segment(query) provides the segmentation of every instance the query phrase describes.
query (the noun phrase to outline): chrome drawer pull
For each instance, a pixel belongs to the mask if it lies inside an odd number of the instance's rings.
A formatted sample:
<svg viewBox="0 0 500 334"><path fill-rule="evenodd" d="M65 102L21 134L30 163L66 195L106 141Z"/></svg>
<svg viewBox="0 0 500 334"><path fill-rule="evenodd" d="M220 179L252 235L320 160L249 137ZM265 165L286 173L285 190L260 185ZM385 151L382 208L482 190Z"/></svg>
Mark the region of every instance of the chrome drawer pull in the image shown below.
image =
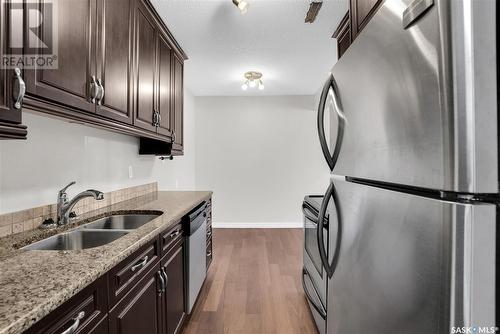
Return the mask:
<svg viewBox="0 0 500 334"><path fill-rule="evenodd" d="M75 333L78 328L80 324L80 320L84 318L85 317L85 313L86 312L82 311L78 313L77 317L72 320L74 321L73 323L68 329L61 333L62 334L71 334Z"/></svg>
<svg viewBox="0 0 500 334"><path fill-rule="evenodd" d="M170 238L173 238L177 236L181 233L180 230L176 230L176 231L170 234Z"/></svg>
<svg viewBox="0 0 500 334"><path fill-rule="evenodd" d="M212 256L212 251L208 252L206 256L208 257Z"/></svg>
<svg viewBox="0 0 500 334"><path fill-rule="evenodd" d="M146 265L148 260L148 256L146 256L141 260L136 263L136 264L131 267L131 271L133 272L139 269L141 269Z"/></svg>

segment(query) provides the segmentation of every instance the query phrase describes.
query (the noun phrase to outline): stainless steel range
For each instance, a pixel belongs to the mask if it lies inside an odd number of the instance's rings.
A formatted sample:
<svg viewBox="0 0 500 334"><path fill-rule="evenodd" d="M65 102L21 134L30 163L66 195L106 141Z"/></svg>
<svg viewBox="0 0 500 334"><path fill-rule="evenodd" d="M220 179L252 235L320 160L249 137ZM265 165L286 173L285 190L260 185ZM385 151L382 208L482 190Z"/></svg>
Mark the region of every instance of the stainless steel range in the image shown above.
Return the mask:
<svg viewBox="0 0 500 334"><path fill-rule="evenodd" d="M315 321L318 329L320 333L326 333L326 310L328 277L323 267L321 260L317 238L318 218L319 211L324 197L311 195L305 197L302 207L304 218L304 249L303 256L304 266L302 276L302 284ZM323 221L324 237L324 241L327 246L328 242L328 215Z"/></svg>

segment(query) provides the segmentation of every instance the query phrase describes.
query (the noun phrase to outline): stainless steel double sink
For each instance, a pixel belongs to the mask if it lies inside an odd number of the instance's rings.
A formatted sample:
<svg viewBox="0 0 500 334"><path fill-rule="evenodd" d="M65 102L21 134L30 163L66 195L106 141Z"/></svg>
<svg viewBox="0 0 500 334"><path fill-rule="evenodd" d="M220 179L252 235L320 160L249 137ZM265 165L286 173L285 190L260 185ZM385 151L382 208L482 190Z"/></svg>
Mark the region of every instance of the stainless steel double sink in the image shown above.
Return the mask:
<svg viewBox="0 0 500 334"><path fill-rule="evenodd" d="M26 250L81 250L105 245L127 234L132 230L136 229L151 221L161 215L161 213L156 212L149 214L120 214L104 217L84 225L72 231L61 233L26 246L21 249Z"/></svg>

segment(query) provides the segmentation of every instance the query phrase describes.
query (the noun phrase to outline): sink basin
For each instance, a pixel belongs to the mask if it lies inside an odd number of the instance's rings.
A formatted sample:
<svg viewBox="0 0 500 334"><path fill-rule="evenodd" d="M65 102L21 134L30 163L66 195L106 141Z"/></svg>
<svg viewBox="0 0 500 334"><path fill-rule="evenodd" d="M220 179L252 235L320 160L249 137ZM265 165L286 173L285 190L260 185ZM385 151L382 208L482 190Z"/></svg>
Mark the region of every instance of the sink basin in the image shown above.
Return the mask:
<svg viewBox="0 0 500 334"><path fill-rule="evenodd" d="M158 214L125 214L121 215L114 215L106 217L100 219L82 226L83 229L110 230L129 230L136 229L156 218L160 215Z"/></svg>
<svg viewBox="0 0 500 334"><path fill-rule="evenodd" d="M21 248L27 250L81 250L101 246L109 243L127 234L129 231L95 230L89 230L79 229L71 232L59 234Z"/></svg>

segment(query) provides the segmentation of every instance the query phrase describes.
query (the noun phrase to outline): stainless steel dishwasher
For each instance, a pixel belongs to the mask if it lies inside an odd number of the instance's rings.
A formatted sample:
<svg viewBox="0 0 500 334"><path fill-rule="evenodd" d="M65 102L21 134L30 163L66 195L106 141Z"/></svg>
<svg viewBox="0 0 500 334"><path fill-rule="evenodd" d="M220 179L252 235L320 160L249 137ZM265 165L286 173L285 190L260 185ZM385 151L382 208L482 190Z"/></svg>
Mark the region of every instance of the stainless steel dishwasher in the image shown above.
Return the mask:
<svg viewBox="0 0 500 334"><path fill-rule="evenodd" d="M187 233L187 252L188 284L187 295L188 293L187 313L190 314L206 277L206 234L207 216L206 211L207 203L203 202L195 208L183 218Z"/></svg>

